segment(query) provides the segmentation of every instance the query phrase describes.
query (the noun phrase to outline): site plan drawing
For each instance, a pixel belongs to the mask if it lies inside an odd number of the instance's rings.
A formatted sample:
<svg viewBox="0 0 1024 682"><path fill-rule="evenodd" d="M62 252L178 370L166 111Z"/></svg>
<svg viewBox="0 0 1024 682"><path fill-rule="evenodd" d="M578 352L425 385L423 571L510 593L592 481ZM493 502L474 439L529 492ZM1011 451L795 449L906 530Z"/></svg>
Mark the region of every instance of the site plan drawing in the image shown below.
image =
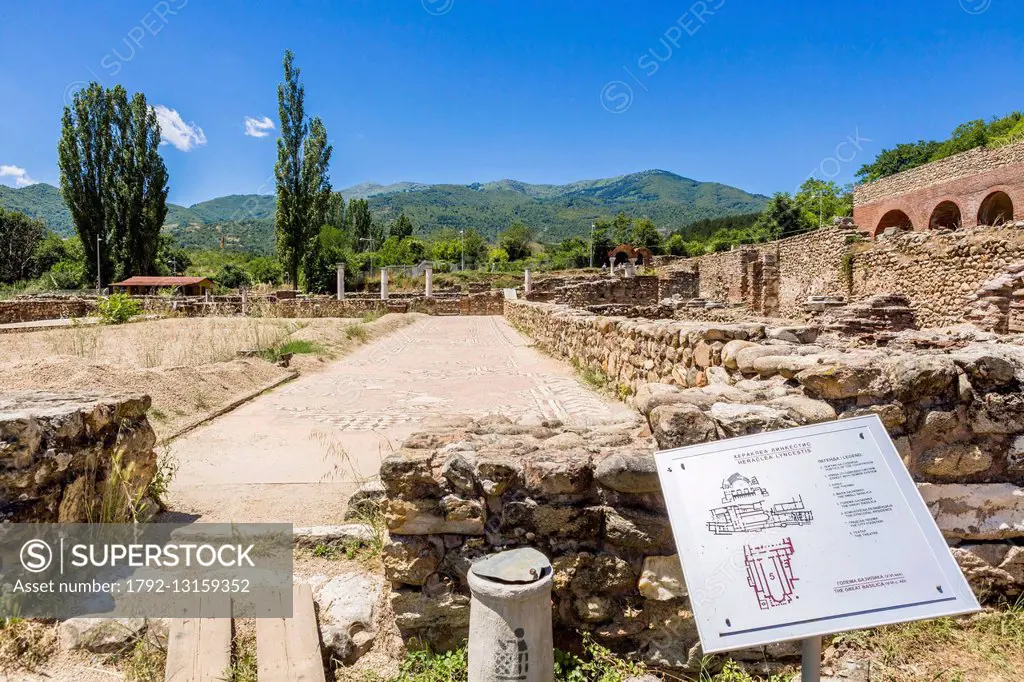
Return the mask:
<svg viewBox="0 0 1024 682"><path fill-rule="evenodd" d="M973 612L980 608L880 420L875 415L701 444L658 453L655 458L703 649L712 653L906 621Z"/></svg>
<svg viewBox="0 0 1024 682"><path fill-rule="evenodd" d="M809 525L813 519L813 514L805 508L802 498L798 497L787 502L778 503L766 508L768 491L759 485L756 477L748 478L738 473L734 473L722 482L723 493L722 502L728 504L710 510L712 520L707 523L708 530L718 535L762 531L769 528L784 528L791 525Z"/></svg>

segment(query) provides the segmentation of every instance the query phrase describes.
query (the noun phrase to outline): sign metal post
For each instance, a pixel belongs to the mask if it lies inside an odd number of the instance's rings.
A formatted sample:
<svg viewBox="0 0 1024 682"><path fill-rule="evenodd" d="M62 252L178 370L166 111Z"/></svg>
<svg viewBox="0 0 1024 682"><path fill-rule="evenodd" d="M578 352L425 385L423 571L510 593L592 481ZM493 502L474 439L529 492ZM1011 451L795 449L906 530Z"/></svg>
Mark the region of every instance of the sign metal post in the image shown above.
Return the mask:
<svg viewBox="0 0 1024 682"><path fill-rule="evenodd" d="M822 645L822 641L821 637L811 637L802 640L801 682L820 682L820 676Z"/></svg>

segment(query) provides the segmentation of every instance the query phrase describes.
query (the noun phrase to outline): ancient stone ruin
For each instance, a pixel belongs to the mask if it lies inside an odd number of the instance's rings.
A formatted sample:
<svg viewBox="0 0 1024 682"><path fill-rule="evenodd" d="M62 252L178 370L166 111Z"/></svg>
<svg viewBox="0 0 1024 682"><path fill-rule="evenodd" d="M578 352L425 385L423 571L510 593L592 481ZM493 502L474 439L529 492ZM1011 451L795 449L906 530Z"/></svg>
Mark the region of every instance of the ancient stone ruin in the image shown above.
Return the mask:
<svg viewBox="0 0 1024 682"><path fill-rule="evenodd" d="M150 403L149 396L123 395L56 394L37 391L0 393L0 444L4 465L0 477L0 513L6 522L84 522L144 519L156 512L157 502L147 496L147 489L156 472L155 436L146 416ZM126 512L122 518L101 518L104 502L107 508Z"/></svg>

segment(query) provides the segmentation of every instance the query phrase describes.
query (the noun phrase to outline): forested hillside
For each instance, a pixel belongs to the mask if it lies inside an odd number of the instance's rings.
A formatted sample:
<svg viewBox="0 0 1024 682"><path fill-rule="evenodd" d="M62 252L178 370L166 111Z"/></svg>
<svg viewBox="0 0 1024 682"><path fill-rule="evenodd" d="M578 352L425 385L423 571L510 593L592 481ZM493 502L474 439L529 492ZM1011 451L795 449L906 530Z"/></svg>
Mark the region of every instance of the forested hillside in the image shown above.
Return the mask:
<svg viewBox="0 0 1024 682"><path fill-rule="evenodd" d="M517 220L532 228L541 242L557 242L572 236L586 236L594 219L623 212L632 216L650 218L663 232L676 231L696 221L761 211L768 198L722 184L698 182L669 172L654 170L607 179L577 182L565 185L535 185L511 180L467 185L428 185L404 182L386 186L366 183L341 191L347 200L367 197L373 217L387 225L402 211L411 219L419 234L428 234L444 228L474 229L491 240ZM218 248L222 243L228 248L269 254L273 247L273 218L276 199L271 195L234 195L216 198L187 208L170 204L165 230L187 248ZM19 189L0 187L0 207L18 210L43 220L49 228L62 235L73 234L73 224L56 188L41 184Z"/></svg>

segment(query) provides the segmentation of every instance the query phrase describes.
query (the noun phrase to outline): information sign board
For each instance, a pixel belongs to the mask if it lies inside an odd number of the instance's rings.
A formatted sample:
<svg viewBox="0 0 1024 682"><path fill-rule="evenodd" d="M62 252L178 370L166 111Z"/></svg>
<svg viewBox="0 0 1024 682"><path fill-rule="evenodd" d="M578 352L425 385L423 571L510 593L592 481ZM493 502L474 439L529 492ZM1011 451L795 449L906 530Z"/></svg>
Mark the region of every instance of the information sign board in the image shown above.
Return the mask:
<svg viewBox="0 0 1024 682"><path fill-rule="evenodd" d="M703 649L711 653L900 622L974 612L980 607L880 420L874 415L701 444L657 453L657 466Z"/></svg>

